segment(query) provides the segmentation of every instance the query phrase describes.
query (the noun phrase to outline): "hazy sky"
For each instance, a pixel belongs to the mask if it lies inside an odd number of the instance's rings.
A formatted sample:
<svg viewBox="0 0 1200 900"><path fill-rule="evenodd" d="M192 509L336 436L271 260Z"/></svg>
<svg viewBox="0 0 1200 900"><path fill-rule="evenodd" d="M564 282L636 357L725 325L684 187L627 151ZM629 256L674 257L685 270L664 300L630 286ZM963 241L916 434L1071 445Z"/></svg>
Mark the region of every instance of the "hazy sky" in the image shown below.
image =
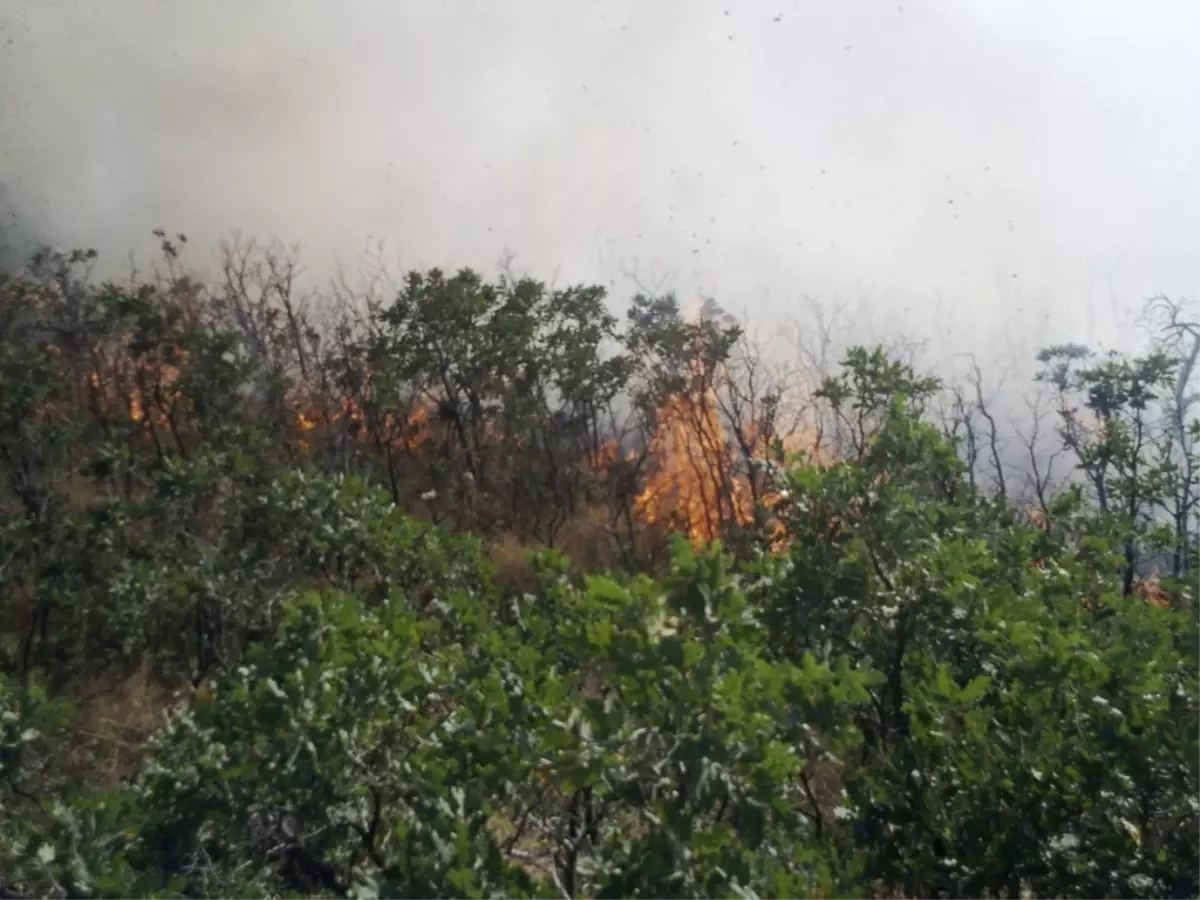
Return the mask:
<svg viewBox="0 0 1200 900"><path fill-rule="evenodd" d="M702 292L768 323L796 310L800 296L853 301L876 332L895 322L944 346L1027 347L1060 337L1112 342L1127 310L1152 293L1200 297L1200 4L1193 0L896 0L536 2L400 2L272 0L0 0L0 179L20 216L60 243L94 245L118 257L150 246L145 235L156 226L185 231L206 246L232 229L302 242L310 269L355 256L370 236L383 237L406 265L493 266L507 247L539 275L614 282L618 300L630 294L629 270L690 297Z"/></svg>

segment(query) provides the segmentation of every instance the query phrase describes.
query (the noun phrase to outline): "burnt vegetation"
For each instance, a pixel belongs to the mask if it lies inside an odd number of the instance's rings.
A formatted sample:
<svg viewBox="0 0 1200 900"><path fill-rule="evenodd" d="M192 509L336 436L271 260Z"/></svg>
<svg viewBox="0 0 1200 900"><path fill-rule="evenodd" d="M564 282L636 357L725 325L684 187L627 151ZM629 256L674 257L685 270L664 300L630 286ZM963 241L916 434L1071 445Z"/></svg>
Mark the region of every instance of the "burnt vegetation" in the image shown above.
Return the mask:
<svg viewBox="0 0 1200 900"><path fill-rule="evenodd" d="M1155 297L1143 317L1154 344L1141 356L1099 355L1080 345L1046 348L1024 420L1007 432L978 365L959 386L925 375L896 347L837 349L819 326L785 354L768 353L713 301L687 316L673 297L642 293L617 317L603 288L435 270L394 275L378 263L313 294L287 248L232 239L207 277L185 266L186 237L158 232L164 258L152 272L98 284L94 252L42 253L0 275L0 896L410 896L678 897L877 896L1194 896L1200 891L1197 578L1200 315L1186 304Z"/></svg>

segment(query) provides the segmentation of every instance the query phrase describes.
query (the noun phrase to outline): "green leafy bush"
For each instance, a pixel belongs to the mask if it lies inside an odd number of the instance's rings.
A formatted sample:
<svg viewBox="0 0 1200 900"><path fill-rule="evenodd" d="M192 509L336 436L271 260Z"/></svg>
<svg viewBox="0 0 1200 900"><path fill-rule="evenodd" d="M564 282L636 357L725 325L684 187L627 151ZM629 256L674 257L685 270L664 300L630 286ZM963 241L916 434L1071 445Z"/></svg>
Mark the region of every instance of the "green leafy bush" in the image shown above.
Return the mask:
<svg viewBox="0 0 1200 900"><path fill-rule="evenodd" d="M161 283L92 287L77 273L88 257L48 258L29 277L0 279L0 896L710 897L843 896L1196 896L1200 891L1200 639L1194 581L1200 469L1183 365L1188 324L1172 313L1173 344L1142 358L1084 363L1081 348L1053 348L1043 355L1075 481L1055 488L1035 473L1036 515L1019 509L998 469L990 494L976 472L980 454L929 419L941 386L879 351L853 349L815 395L839 455L819 465L806 456L745 479L760 507L751 517L723 513L731 540L699 548L678 536L660 560L634 515L660 410L726 365L741 333L726 322L684 322L673 298L636 298L622 333L594 287L553 291L529 279L489 284L474 273L411 275L390 304L368 303L364 330L349 315L321 337L276 278L258 300L233 281L206 287L175 274ZM71 700L139 671L173 697L145 742L123 748L125 768L101 771L105 735L86 734ZM602 502L613 572L584 571L552 547L571 516ZM484 541L517 534L543 542L519 588L493 576ZM743 402L755 429L770 433L779 395L748 390L716 402ZM623 403L645 440L600 431ZM766 533L764 492L780 531ZM418 453L411 431L429 425Z"/></svg>

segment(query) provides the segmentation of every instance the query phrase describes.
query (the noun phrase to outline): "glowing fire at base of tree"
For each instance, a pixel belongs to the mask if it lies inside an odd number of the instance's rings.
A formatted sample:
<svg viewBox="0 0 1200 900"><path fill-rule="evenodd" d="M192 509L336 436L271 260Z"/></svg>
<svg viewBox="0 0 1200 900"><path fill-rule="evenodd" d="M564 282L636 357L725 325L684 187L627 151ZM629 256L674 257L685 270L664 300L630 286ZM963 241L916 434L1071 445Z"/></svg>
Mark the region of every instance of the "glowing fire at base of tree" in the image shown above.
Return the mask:
<svg viewBox="0 0 1200 900"><path fill-rule="evenodd" d="M714 390L708 389L671 398L660 412L658 427L650 442L652 465L644 487L635 500L635 514L646 524L668 523L698 545L719 539L736 529L756 529L775 551L785 547L788 539L782 522L773 514L786 495L764 475L766 470L759 465L770 457L768 442L752 431L743 437L741 450L734 444L721 418Z"/></svg>

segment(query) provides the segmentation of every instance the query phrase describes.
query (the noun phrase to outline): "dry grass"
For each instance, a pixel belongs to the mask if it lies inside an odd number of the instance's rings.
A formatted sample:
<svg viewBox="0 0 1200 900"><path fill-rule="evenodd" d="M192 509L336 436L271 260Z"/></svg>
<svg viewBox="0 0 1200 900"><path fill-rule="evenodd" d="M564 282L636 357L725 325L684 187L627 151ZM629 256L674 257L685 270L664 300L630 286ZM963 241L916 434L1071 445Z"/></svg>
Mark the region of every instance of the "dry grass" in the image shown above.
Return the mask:
<svg viewBox="0 0 1200 900"><path fill-rule="evenodd" d="M506 533L492 540L488 546L488 555L494 569L497 584L506 590L518 593L532 590L535 585L535 578L529 562L529 553L534 549L512 534Z"/></svg>
<svg viewBox="0 0 1200 900"><path fill-rule="evenodd" d="M73 703L71 730L76 739L70 757L69 765L73 773L113 785L133 775L137 771L146 739L162 724L164 714L174 701L175 691L154 678L148 665L144 665L125 679L101 679L68 686L63 695Z"/></svg>
<svg viewBox="0 0 1200 900"><path fill-rule="evenodd" d="M621 560L616 540L609 530L609 513L603 506L593 506L581 511L562 525L554 535L553 548L568 557L577 569L591 573L614 570L620 566ZM529 561L529 554L544 546L532 540L524 540L512 533L504 533L492 539L488 546L488 553L496 574L497 582L504 588L518 592L531 590L536 584Z"/></svg>
<svg viewBox="0 0 1200 900"><path fill-rule="evenodd" d="M608 508L598 505L582 509L564 524L555 536L555 547L566 555L583 571L594 572L615 569L620 563L619 551L616 540L609 530L611 516Z"/></svg>

